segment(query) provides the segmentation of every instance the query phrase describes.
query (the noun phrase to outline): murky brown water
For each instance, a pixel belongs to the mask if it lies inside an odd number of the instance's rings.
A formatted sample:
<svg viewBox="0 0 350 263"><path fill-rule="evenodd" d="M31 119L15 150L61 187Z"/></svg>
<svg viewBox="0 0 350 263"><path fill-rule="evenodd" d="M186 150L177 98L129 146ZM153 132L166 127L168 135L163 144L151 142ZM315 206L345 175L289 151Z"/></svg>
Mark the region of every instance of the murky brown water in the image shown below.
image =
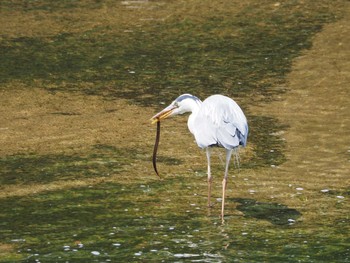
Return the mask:
<svg viewBox="0 0 350 263"><path fill-rule="evenodd" d="M345 19L334 24L326 26L322 33L317 35L313 41L313 48L294 61L292 71L288 76L288 82L289 91L277 101L256 110L260 110L264 113L271 113L290 127L281 133L286 140L286 156L288 161L283 164L276 173L276 175L290 178L293 186L301 187L317 200L321 190L329 189L338 189L339 193L348 193L350 181L349 174L350 169L349 154L349 147L350 135L348 131L350 126L349 109L348 83L350 79L349 68L350 47L348 43L350 26L349 21ZM318 202L309 201L310 207L319 206L323 199ZM318 220L320 216L319 211L314 211L314 220ZM328 211L321 212L326 214L335 212L327 206ZM344 211L338 211L341 215Z"/></svg>

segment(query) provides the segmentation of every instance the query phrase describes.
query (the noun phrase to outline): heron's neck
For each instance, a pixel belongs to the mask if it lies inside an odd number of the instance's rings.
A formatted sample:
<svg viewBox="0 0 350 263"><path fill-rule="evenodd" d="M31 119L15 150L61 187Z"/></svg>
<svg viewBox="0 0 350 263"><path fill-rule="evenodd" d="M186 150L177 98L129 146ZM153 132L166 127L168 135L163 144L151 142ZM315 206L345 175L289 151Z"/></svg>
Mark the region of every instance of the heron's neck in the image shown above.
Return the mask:
<svg viewBox="0 0 350 263"><path fill-rule="evenodd" d="M199 111L201 107L202 103L199 99L198 101L192 101L194 102L190 104L190 111L191 113L188 119L188 123L187 121L188 127L189 129L192 134L194 133L194 123Z"/></svg>

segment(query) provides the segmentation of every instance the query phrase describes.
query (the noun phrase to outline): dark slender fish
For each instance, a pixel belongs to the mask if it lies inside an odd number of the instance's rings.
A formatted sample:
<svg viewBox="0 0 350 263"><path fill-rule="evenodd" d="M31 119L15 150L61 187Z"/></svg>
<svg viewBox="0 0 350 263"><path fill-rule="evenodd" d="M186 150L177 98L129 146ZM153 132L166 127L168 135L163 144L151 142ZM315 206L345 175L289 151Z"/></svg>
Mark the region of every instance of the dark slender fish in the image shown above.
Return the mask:
<svg viewBox="0 0 350 263"><path fill-rule="evenodd" d="M157 159L156 157L158 146L160 139L160 122L158 119L157 123L157 127L156 138L154 147L153 156L153 166L155 171L157 175L161 178L161 177L158 172L156 164L156 159Z"/></svg>

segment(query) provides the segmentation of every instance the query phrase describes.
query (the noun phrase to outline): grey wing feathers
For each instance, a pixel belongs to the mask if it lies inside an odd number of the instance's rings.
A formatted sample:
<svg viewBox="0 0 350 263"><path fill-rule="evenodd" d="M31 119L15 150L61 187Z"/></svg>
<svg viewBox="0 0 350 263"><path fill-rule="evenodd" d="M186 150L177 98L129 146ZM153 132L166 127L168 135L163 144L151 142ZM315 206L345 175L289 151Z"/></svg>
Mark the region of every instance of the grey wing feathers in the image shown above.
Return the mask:
<svg viewBox="0 0 350 263"><path fill-rule="evenodd" d="M194 134L199 147L204 148L213 145L221 146L227 149L232 149L240 145L244 145L245 147L248 133L248 127L246 118L243 112L236 102L229 98L221 95L213 95L206 99L203 103L196 119L196 127L199 127Z"/></svg>

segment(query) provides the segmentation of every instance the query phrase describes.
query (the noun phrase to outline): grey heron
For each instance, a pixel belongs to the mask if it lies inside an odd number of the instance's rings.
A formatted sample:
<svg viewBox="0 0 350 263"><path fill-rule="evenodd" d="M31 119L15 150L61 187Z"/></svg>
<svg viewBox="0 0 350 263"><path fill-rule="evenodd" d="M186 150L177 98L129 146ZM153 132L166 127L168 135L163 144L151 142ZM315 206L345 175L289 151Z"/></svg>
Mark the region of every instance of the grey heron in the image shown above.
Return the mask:
<svg viewBox="0 0 350 263"><path fill-rule="evenodd" d="M233 151L237 155L238 147L241 146L245 147L247 142L248 132L248 125L247 120L241 108L235 101L228 97L221 95L213 95L209 97L202 102L199 98L190 94L183 94L178 97L168 106L151 118L153 124L169 117L189 112L191 113L188 119L188 128L193 135L199 147L206 150L206 154L208 163L207 169L208 179L208 206L212 206L210 200L212 187L211 162L211 151L212 147L223 147L226 151L226 160L224 177L222 183L222 200L221 213L222 221L224 216L225 196L227 185L229 165Z"/></svg>

